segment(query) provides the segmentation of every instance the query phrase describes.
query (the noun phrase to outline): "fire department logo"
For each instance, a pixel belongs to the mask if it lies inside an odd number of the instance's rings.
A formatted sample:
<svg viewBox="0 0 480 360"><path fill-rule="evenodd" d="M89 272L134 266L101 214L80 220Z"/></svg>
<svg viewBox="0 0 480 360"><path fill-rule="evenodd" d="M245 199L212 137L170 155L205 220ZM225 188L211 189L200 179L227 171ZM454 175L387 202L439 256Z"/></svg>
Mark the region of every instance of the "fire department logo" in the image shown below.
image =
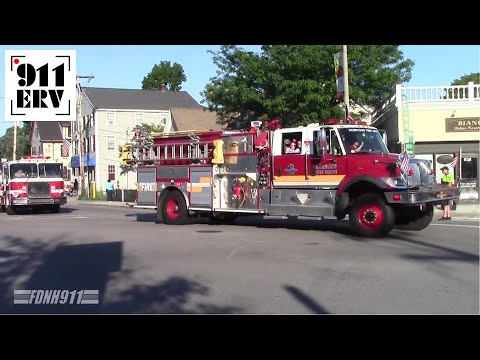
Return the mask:
<svg viewBox="0 0 480 360"><path fill-rule="evenodd" d="M444 199L442 198L447 197L447 193L446 193L442 191L441 190L438 194L437 192L437 198Z"/></svg>
<svg viewBox="0 0 480 360"><path fill-rule="evenodd" d="M293 164L289 164L287 167L286 169L285 167L285 172L290 175L291 175L295 174L298 170Z"/></svg>

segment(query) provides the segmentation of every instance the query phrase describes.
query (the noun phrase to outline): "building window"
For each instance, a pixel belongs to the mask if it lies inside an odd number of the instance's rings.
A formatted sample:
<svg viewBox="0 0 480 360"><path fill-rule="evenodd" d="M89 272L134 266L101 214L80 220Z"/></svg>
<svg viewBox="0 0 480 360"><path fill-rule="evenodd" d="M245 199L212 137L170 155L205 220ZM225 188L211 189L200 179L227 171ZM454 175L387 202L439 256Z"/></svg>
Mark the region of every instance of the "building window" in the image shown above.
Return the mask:
<svg viewBox="0 0 480 360"><path fill-rule="evenodd" d="M115 181L115 165L108 165L108 179L111 181Z"/></svg>
<svg viewBox="0 0 480 360"><path fill-rule="evenodd" d="M162 113L160 116L160 124L158 125L165 127L167 123L168 118L168 114Z"/></svg>
<svg viewBox="0 0 480 360"><path fill-rule="evenodd" d="M139 126L146 121L143 119L145 118L144 113L136 113L135 116L135 125L137 126Z"/></svg>
<svg viewBox="0 0 480 360"><path fill-rule="evenodd" d="M469 157L462 157L461 160L461 179L476 179L478 175L478 157L473 157L467 156Z"/></svg>
<svg viewBox="0 0 480 360"><path fill-rule="evenodd" d="M115 112L107 112L106 115L106 121L107 125L115 125L116 120L115 115L116 115Z"/></svg>
<svg viewBox="0 0 480 360"><path fill-rule="evenodd" d="M71 138L71 127L69 126L66 126L62 127L62 130L64 138L69 139Z"/></svg>
<svg viewBox="0 0 480 360"><path fill-rule="evenodd" d="M110 150L115 150L115 136L107 136L107 149Z"/></svg>
<svg viewBox="0 0 480 360"><path fill-rule="evenodd" d="M35 147L31 147L31 155L34 156L36 155L36 148Z"/></svg>
<svg viewBox="0 0 480 360"><path fill-rule="evenodd" d="M90 150L91 152L95 152L96 150L94 149L96 148L95 144L96 146L95 141L95 136L91 136L90 139Z"/></svg>

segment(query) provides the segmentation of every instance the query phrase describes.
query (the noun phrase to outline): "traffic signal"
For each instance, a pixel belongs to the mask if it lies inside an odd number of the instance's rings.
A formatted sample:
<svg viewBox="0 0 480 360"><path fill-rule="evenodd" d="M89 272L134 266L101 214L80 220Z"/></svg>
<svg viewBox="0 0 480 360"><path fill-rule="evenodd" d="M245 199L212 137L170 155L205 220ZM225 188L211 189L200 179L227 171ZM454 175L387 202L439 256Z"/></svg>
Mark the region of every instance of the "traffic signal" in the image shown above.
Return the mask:
<svg viewBox="0 0 480 360"><path fill-rule="evenodd" d="M125 164L127 164L131 162L130 146L128 145L123 145L122 148L122 162Z"/></svg>

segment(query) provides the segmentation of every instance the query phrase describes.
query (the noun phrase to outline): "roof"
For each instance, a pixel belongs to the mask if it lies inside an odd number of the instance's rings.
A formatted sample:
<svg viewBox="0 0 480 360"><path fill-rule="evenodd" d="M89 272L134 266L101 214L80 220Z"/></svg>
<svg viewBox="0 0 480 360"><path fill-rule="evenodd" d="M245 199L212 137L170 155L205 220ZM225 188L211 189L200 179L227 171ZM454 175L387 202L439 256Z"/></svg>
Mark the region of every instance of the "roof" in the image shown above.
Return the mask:
<svg viewBox="0 0 480 360"><path fill-rule="evenodd" d="M172 130L176 131L197 130L223 130L222 125L217 124L218 114L202 107L198 109L174 108L171 109L173 128Z"/></svg>
<svg viewBox="0 0 480 360"><path fill-rule="evenodd" d="M124 109L159 110L168 110L174 107L181 108L204 108L199 104L185 91L168 91L164 92L159 90L123 89L85 87L85 94L95 108L104 109Z"/></svg>
<svg viewBox="0 0 480 360"><path fill-rule="evenodd" d="M59 122L55 121L37 121L36 123L39 133L40 141L63 141L63 135L62 137L61 127L59 126Z"/></svg>

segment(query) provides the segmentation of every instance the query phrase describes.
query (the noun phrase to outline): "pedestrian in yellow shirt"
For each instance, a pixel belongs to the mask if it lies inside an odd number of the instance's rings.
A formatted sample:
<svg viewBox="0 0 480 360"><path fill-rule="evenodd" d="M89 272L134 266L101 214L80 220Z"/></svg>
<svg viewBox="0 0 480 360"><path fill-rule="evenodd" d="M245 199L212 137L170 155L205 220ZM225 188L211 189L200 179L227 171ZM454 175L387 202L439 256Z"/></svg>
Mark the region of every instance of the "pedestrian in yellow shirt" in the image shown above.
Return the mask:
<svg viewBox="0 0 480 360"><path fill-rule="evenodd" d="M441 184L452 186L454 183L454 179L453 175L449 173L449 167L445 166L441 168L441 169L444 175L442 176L441 180ZM443 217L438 220L444 221L442 220L451 220L450 203L450 201L446 201L444 204L444 212Z"/></svg>

